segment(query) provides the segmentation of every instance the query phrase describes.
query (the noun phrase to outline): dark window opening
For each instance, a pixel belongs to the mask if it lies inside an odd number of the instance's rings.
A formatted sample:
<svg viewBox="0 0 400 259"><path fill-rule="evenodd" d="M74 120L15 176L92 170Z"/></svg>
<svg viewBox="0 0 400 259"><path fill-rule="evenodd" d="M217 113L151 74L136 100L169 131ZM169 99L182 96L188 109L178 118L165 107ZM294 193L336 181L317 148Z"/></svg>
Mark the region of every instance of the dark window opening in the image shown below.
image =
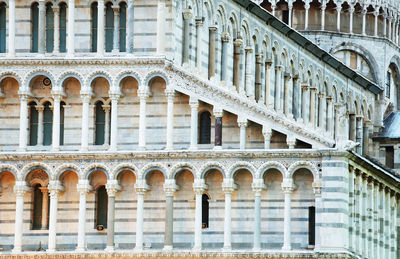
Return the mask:
<svg viewBox="0 0 400 259"><path fill-rule="evenodd" d="M390 168L394 168L394 148L393 146L389 146L385 148L386 150L385 155L386 153L385 161L385 165Z"/></svg>
<svg viewBox="0 0 400 259"><path fill-rule="evenodd" d="M52 143L52 131L53 117L53 113L50 107L52 105L48 102L44 104L43 127L43 131L44 129L43 135L44 133L43 140L43 145L46 146L50 146Z"/></svg>
<svg viewBox="0 0 400 259"><path fill-rule="evenodd" d="M31 52L38 52L38 18L39 20L38 13L38 3L36 2L31 5Z"/></svg>
<svg viewBox="0 0 400 259"><path fill-rule="evenodd" d="M111 52L113 48L113 44L114 24L114 12L112 8L112 3L108 3L106 6L106 8L105 13L106 11L105 20L105 48L106 52Z"/></svg>
<svg viewBox="0 0 400 259"><path fill-rule="evenodd" d="M97 50L97 36L98 18L98 6L97 2L94 2L91 6L91 50L92 52L96 52Z"/></svg>
<svg viewBox="0 0 400 259"><path fill-rule="evenodd" d="M51 3L47 3L49 4L46 4L46 51L49 52L53 52L54 48L54 16L53 7Z"/></svg>
<svg viewBox="0 0 400 259"><path fill-rule="evenodd" d="M0 51L1 53L5 53L6 51L6 5L5 3L1 3L0 6Z"/></svg>
<svg viewBox="0 0 400 259"><path fill-rule="evenodd" d="M309 238L309 244L310 246L314 246L315 244L315 208L314 206L310 206L309 209L309 216L308 229L309 235L308 240Z"/></svg>
<svg viewBox="0 0 400 259"><path fill-rule="evenodd" d="M59 22L59 51L62 52L66 52L66 36L67 38L66 31L66 27L67 7L65 3L61 3L60 5Z"/></svg>
<svg viewBox="0 0 400 259"><path fill-rule="evenodd" d="M282 13L282 21L287 24L289 23L289 11L287 10L283 10Z"/></svg>
<svg viewBox="0 0 400 259"><path fill-rule="evenodd" d="M200 129L199 136L199 144L210 144L211 142L211 115L210 113L206 111L207 112L203 112L200 114L200 118L199 129Z"/></svg>
<svg viewBox="0 0 400 259"><path fill-rule="evenodd" d="M38 184L33 187L33 197L32 220L32 228L33 230L37 230L42 229L42 210L43 194L41 190L40 189L41 186Z"/></svg>
<svg viewBox="0 0 400 259"><path fill-rule="evenodd" d="M64 145L64 107L65 103L63 102L61 102L60 107L60 138L59 136L60 140L60 145Z"/></svg>
<svg viewBox="0 0 400 259"><path fill-rule="evenodd" d="M209 227L209 197L205 194L203 194L202 197L202 228L204 229Z"/></svg>
<svg viewBox="0 0 400 259"><path fill-rule="evenodd" d="M34 146L37 145L38 127L38 112L36 109L36 104L34 103L30 103L29 106L30 111L29 122L29 144L30 146Z"/></svg>
<svg viewBox="0 0 400 259"><path fill-rule="evenodd" d="M389 71L388 71L386 75L386 93L385 93L387 98L390 98L390 89L391 79L391 75Z"/></svg>
<svg viewBox="0 0 400 259"><path fill-rule="evenodd" d="M126 52L126 4L124 3L120 3L120 17L119 26L120 24L119 33L119 47L121 52Z"/></svg>
<svg viewBox="0 0 400 259"><path fill-rule="evenodd" d="M102 226L107 229L107 215L108 201L108 197L107 192L105 186L102 186L97 189L96 198L96 213L95 228L98 228L98 226Z"/></svg>
<svg viewBox="0 0 400 259"><path fill-rule="evenodd" d="M102 102L98 102L96 103L95 112L95 145L103 145L105 142L105 135L104 137L105 131L105 112L102 106L103 106Z"/></svg>

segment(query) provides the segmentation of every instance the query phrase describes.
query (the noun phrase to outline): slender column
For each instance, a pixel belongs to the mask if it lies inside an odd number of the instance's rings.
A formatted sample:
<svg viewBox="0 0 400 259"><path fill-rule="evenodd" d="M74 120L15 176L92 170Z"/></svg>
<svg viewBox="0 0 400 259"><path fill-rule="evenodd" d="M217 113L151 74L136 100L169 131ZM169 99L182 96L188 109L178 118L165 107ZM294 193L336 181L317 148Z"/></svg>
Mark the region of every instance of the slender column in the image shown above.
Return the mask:
<svg viewBox="0 0 400 259"><path fill-rule="evenodd" d="M386 37L387 33L387 17L386 13L383 13L382 18L383 16L383 37Z"/></svg>
<svg viewBox="0 0 400 259"><path fill-rule="evenodd" d="M354 248L355 252L359 253L361 249L360 248L361 244L360 239L361 235L360 230L360 223L361 225L360 219L361 219L360 215L361 195L360 196L361 190L361 181L358 172L354 172L356 173L355 178L355 182L354 189L355 187L354 196L355 196L354 200L357 201L354 205L354 220L355 224L354 229L354 239L353 241L355 249Z"/></svg>
<svg viewBox="0 0 400 259"><path fill-rule="evenodd" d="M363 19L362 24L362 35L366 35L366 18L367 10L365 5L362 10Z"/></svg>
<svg viewBox="0 0 400 259"><path fill-rule="evenodd" d="M360 222L361 220L360 234L362 253L364 255L367 257L367 242L366 217L366 213L367 209L366 204L367 181L367 179L364 174L363 176L362 174L361 187L361 191L360 195L361 197L360 204L361 202L360 211Z"/></svg>
<svg viewBox="0 0 400 259"><path fill-rule="evenodd" d="M24 196L27 191L29 191L29 189L26 185L25 181L16 181L14 187L14 192L16 196L16 202L15 221L14 242L14 247L12 251L15 253L20 253L22 250L22 244L23 224L23 220L24 200Z"/></svg>
<svg viewBox="0 0 400 259"><path fill-rule="evenodd" d="M246 95L253 99L254 99L254 87L252 84L252 79L254 76L252 73L252 55L253 49L249 46L248 45L245 49L245 89Z"/></svg>
<svg viewBox="0 0 400 259"><path fill-rule="evenodd" d="M19 95L20 99L20 126L19 147L19 151L26 151L27 143L28 123L28 108L27 103L29 96L29 95L25 93L22 93Z"/></svg>
<svg viewBox="0 0 400 259"><path fill-rule="evenodd" d="M60 107L61 95L59 94L53 94L53 116L52 135L52 150L55 151L59 151L60 145Z"/></svg>
<svg viewBox="0 0 400 259"><path fill-rule="evenodd" d="M366 250L367 258L373 258L372 255L372 250L373 246L372 241L372 223L373 203L371 199L372 194L371 193L373 189L373 181L369 179L367 179L366 188L366 208L365 212L366 226L366 235L365 240L367 248Z"/></svg>
<svg viewBox="0 0 400 259"><path fill-rule="evenodd" d="M363 125L362 132L363 130L362 137L363 135L362 144L362 155L367 155L369 152L369 138L370 140L369 134L369 130L371 125L372 125L370 121L366 120Z"/></svg>
<svg viewBox="0 0 400 259"><path fill-rule="evenodd" d="M39 11L38 26L38 53L44 54L45 50L46 42L45 34L46 32L45 27L46 29L45 17L46 19L46 13L45 2L44 0L40 0L39 3L38 7Z"/></svg>
<svg viewBox="0 0 400 259"><path fill-rule="evenodd" d="M228 50L230 38L229 34L225 32L221 38L222 43L221 64L221 81L224 81L224 83L227 79L227 68Z"/></svg>
<svg viewBox="0 0 400 259"><path fill-rule="evenodd" d="M217 28L215 27L209 27L209 50L208 69L208 78L210 79L214 77L215 77L215 66L216 54L215 56L216 48L216 34Z"/></svg>
<svg viewBox="0 0 400 259"><path fill-rule="evenodd" d="M336 141L339 139L339 130L340 116L340 112L342 108L340 104L335 104L334 107L334 117L335 115L334 122L334 137ZM348 124L347 122L346 124Z"/></svg>
<svg viewBox="0 0 400 259"><path fill-rule="evenodd" d="M215 134L214 149L222 149L222 122L223 110L219 107L214 107L213 112L215 119Z"/></svg>
<svg viewBox="0 0 400 259"><path fill-rule="evenodd" d="M340 4L337 6L337 32L340 32L341 20L340 22L341 16L341 10L342 8Z"/></svg>
<svg viewBox="0 0 400 259"><path fill-rule="evenodd" d="M271 7L272 11L272 15L276 16L275 15L276 5L274 4L272 4Z"/></svg>
<svg viewBox="0 0 400 259"><path fill-rule="evenodd" d="M322 232L321 234L322 215L321 211L323 210L322 199L322 195L321 191L322 187L322 183L320 181L316 180L315 180L312 185L314 193L315 199L315 243L314 250L317 251L321 248L321 238Z"/></svg>
<svg viewBox="0 0 400 259"><path fill-rule="evenodd" d="M378 35L378 22L379 10L376 10L373 12L374 16L374 36L377 37Z"/></svg>
<svg viewBox="0 0 400 259"><path fill-rule="evenodd" d="M283 250L291 250L291 196L292 192L295 188L295 184L294 186L292 179L284 179L282 183L282 189L284 193L284 243L282 249Z"/></svg>
<svg viewBox="0 0 400 259"><path fill-rule="evenodd" d="M357 152L358 154L362 154L363 138L363 117L361 116L357 116L356 132L356 142L360 143L359 144L357 148Z"/></svg>
<svg viewBox="0 0 400 259"><path fill-rule="evenodd" d="M355 197L354 191L355 173L354 168L350 167L349 170L349 250L354 252L355 250L355 244L354 240L355 234L354 222L355 222L354 218L355 212L354 214L355 202L354 196Z"/></svg>
<svg viewBox="0 0 400 259"><path fill-rule="evenodd" d="M293 86L292 89L293 89L292 94L293 101L292 102L292 115L295 120L299 120L301 116L301 89L299 75L295 75L293 76L292 85Z"/></svg>
<svg viewBox="0 0 400 259"><path fill-rule="evenodd" d="M296 140L295 136L294 136L290 134L290 135L287 136L286 142L289 149L295 149L296 141Z"/></svg>
<svg viewBox="0 0 400 259"><path fill-rule="evenodd" d="M270 149L271 141L272 132L271 128L268 128L270 127L264 125L262 131L264 138L264 149Z"/></svg>
<svg viewBox="0 0 400 259"><path fill-rule="evenodd" d="M88 149L88 144L89 124L89 102L91 98L91 95L87 93L82 92L81 94L82 104L82 123L81 128L82 126L81 145L81 151L87 151Z"/></svg>
<svg viewBox="0 0 400 259"><path fill-rule="evenodd" d="M350 5L349 14L349 31L351 35L353 32L353 16L355 9L353 5Z"/></svg>
<svg viewBox="0 0 400 259"><path fill-rule="evenodd" d="M308 2L306 2L304 6L305 8L305 25L304 30L308 30L309 22L309 10L310 6Z"/></svg>
<svg viewBox="0 0 400 259"><path fill-rule="evenodd" d="M38 146L42 146L43 144L43 136L44 132L43 130L44 126L43 124L44 110L44 106L42 105L38 105L35 107L38 112L38 129L37 140L37 144Z"/></svg>
<svg viewBox="0 0 400 259"><path fill-rule="evenodd" d="M389 218L388 216L390 208L389 207L389 202L388 202L390 195L389 190L385 190L384 193L384 199L383 203L384 211L383 215L384 235L384 258L389 258L389 230Z"/></svg>
<svg viewBox="0 0 400 259"><path fill-rule="evenodd" d="M78 242L77 244L76 251L82 251L86 250L86 244L85 240L86 240L85 236L86 232L86 205L87 193L93 189L90 185L88 180L79 180L78 184L77 185L77 192L78 190L80 196L79 205L79 210L78 231Z"/></svg>
<svg viewBox="0 0 400 259"><path fill-rule="evenodd" d="M252 184L252 188L254 192L255 196L254 205L254 224L253 245L253 250L258 252L261 248L261 194L262 190L266 189L266 187L264 183L264 179L254 179Z"/></svg>
<svg viewBox="0 0 400 259"><path fill-rule="evenodd" d="M319 104L318 113L319 119L318 117L319 122L319 126L322 130L324 126L324 118L326 114L325 111L325 100L323 92L318 94L319 100Z"/></svg>
<svg viewBox="0 0 400 259"><path fill-rule="evenodd" d="M146 101L149 95L146 91L140 90L138 93L138 95L140 99L140 105L139 124L139 144L137 145L140 147L138 148L143 150L146 149Z"/></svg>
<svg viewBox="0 0 400 259"><path fill-rule="evenodd" d="M388 20L388 39L391 40L392 28L392 17L393 16L389 15Z"/></svg>
<svg viewBox="0 0 400 259"><path fill-rule="evenodd" d="M332 117L333 111L333 106L332 104L333 100L332 96L328 96L327 99L327 118L326 123L327 121L326 129L329 134L329 135L333 137L334 133L333 124L333 115Z"/></svg>
<svg viewBox="0 0 400 259"><path fill-rule="evenodd" d="M199 106L198 99L191 96L189 102L189 103L191 110L191 135L190 150L197 150L198 138L198 108Z"/></svg>
<svg viewBox="0 0 400 259"><path fill-rule="evenodd" d="M167 137L166 145L166 149L168 150L172 150L173 148L173 142L174 134L173 136L174 124L174 107L175 91L172 89L166 89L165 94L166 92L167 98L167 134L166 139Z"/></svg>
<svg viewBox="0 0 400 259"><path fill-rule="evenodd" d="M142 250L143 248L143 221L144 201L144 195L147 190L149 190L149 186L146 184L145 180L138 180L135 184L135 188L137 195L137 207L136 228L136 244L135 249L138 250Z"/></svg>
<svg viewBox="0 0 400 259"><path fill-rule="evenodd" d="M302 106L301 110L302 114L301 114L303 121L304 125L305 124L308 122L307 113L307 108L308 90L309 86L306 84L302 84L301 89L302 87Z"/></svg>
<svg viewBox="0 0 400 259"><path fill-rule="evenodd" d="M241 150L245 150L246 148L246 129L248 124L247 119L242 117L238 117L238 125L240 129L240 148Z"/></svg>
<svg viewBox="0 0 400 259"><path fill-rule="evenodd" d="M325 30L325 16L326 4L324 1L321 7L321 30Z"/></svg>
<svg viewBox="0 0 400 259"><path fill-rule="evenodd" d="M54 45L53 53L57 54L58 52L59 54L60 41L59 37L60 35L59 31L60 33L59 23L60 19L59 14L60 16L60 11L59 7L55 7L53 8L54 18L54 40L53 47Z"/></svg>
<svg viewBox="0 0 400 259"><path fill-rule="evenodd" d="M314 87L310 87L310 118L309 120L312 127L315 127L315 116L316 112L315 105L315 99L316 95L315 93L317 89Z"/></svg>
<svg viewBox="0 0 400 259"><path fill-rule="evenodd" d="M255 73L255 81L254 86L255 84L255 89L253 90L254 96L257 102L260 102L264 103L264 100L261 99L262 95L261 88L262 87L261 82L261 68L263 56L262 53L258 53L255 57L256 58Z"/></svg>
<svg viewBox="0 0 400 259"><path fill-rule="evenodd" d="M201 35L201 31L203 24L203 20L201 17L195 19L196 31L196 69L197 67L198 71L201 71L201 65L202 55L201 42L202 40Z"/></svg>
<svg viewBox="0 0 400 259"><path fill-rule="evenodd" d="M348 124L350 124L349 135L349 139L355 142L356 140L356 115L354 114L349 114L350 123Z"/></svg>
<svg viewBox="0 0 400 259"><path fill-rule="evenodd" d="M166 35L166 27L165 29L166 23L166 17L165 17L167 13L166 8L166 0L159 0L157 6L157 54L160 55L165 55Z"/></svg>
<svg viewBox="0 0 400 259"><path fill-rule="evenodd" d="M189 60L189 55L190 35L190 20L192 16L192 13L190 9L185 9L182 14L183 14L183 58L182 63L184 64L188 64Z"/></svg>
<svg viewBox="0 0 400 259"><path fill-rule="evenodd" d="M285 73L284 82L284 114L288 117L289 117L290 109L290 97L289 90L292 77L291 76L289 73Z"/></svg>
<svg viewBox="0 0 400 259"><path fill-rule="evenodd" d="M126 22L126 52L129 53L133 53L134 47L134 0L128 0L127 5L126 13L127 17Z"/></svg>
<svg viewBox="0 0 400 259"><path fill-rule="evenodd" d="M243 40L241 38L237 38L234 42L234 54L233 73L233 84L236 88L237 91L240 92L240 88L239 90L240 84L240 65L241 53L240 48L241 50L241 45L243 44Z"/></svg>
<svg viewBox="0 0 400 259"><path fill-rule="evenodd" d="M108 207L107 216L107 245L105 250L108 251L114 251L114 247L115 243L114 244L115 220L115 193L121 189L119 185L117 180L108 180L106 186L107 193L108 197L108 202L107 209Z"/></svg>
<svg viewBox="0 0 400 259"><path fill-rule="evenodd" d="M288 20L288 26L292 27L292 15L293 5L291 1L289 1L288 4L288 17L289 15Z"/></svg>
<svg viewBox="0 0 400 259"><path fill-rule="evenodd" d="M50 197L50 215L48 243L48 252L54 252L56 249L56 243L57 217L58 197L59 193L64 189L61 185L59 181L51 181L49 185Z"/></svg>
<svg viewBox="0 0 400 259"><path fill-rule="evenodd" d="M270 80L271 82L271 68L272 62L268 60L266 60L265 65L265 102L266 107L268 108L270 107L271 99L271 92L270 94L271 85Z"/></svg>
<svg viewBox="0 0 400 259"><path fill-rule="evenodd" d="M74 30L75 26L75 0L69 0L68 3L68 13L67 32L67 54L70 56L74 55L75 49L75 34ZM103 10L104 8L104 1L103 3Z"/></svg>
<svg viewBox="0 0 400 259"><path fill-rule="evenodd" d="M120 97L119 93L112 93L110 94L111 102L111 131L110 146L110 150L112 151L116 151L118 146L118 102Z"/></svg>
<svg viewBox="0 0 400 259"><path fill-rule="evenodd" d="M233 192L237 187L233 179L224 179L222 185L223 192L225 193L225 202L224 233L224 245L223 249L226 250L231 250L231 199L231 195Z"/></svg>
<svg viewBox="0 0 400 259"><path fill-rule="evenodd" d="M204 179L195 179L194 183L193 184L193 189L196 195L195 218L195 230L194 245L193 250L201 250L202 248L202 196L204 192L207 188L207 186Z"/></svg>
<svg viewBox="0 0 400 259"><path fill-rule="evenodd" d="M101 56L104 54L104 50L105 46L104 41L105 25L104 20L105 16L104 11L104 0L98 0L98 17L97 40L97 55Z"/></svg>
<svg viewBox="0 0 400 259"><path fill-rule="evenodd" d="M173 208L174 194L179 188L176 184L174 179L167 179L164 184L164 190L166 195L165 222L165 227L164 246L164 250L172 250L173 248Z"/></svg>
<svg viewBox="0 0 400 259"><path fill-rule="evenodd" d="M11 58L12 57L15 55L15 8L15 0L9 0L9 36L8 41L9 39L8 46L8 54Z"/></svg>
<svg viewBox="0 0 400 259"><path fill-rule="evenodd" d="M49 191L47 187L41 187L39 188L42 194L42 213L41 224L41 228L42 230L46 230L48 227L48 207Z"/></svg>
<svg viewBox="0 0 400 259"><path fill-rule="evenodd" d="M114 23L113 40L113 48L112 52L118 52L120 51L119 40L119 30L120 24L119 26L120 16L120 10L119 6L115 6L117 7L113 7L114 15Z"/></svg>
<svg viewBox="0 0 400 259"><path fill-rule="evenodd" d="M374 210L373 217L374 225L373 232L374 242L373 249L374 253L373 257L379 259L379 245L380 241L379 224L379 218L378 214L379 208L379 186L378 184L374 184L374 192L373 196L374 204Z"/></svg>
<svg viewBox="0 0 400 259"><path fill-rule="evenodd" d="M278 65L275 68L276 75L275 76L275 110L278 112L282 113L281 104L281 83L282 73L283 67Z"/></svg>
<svg viewBox="0 0 400 259"><path fill-rule="evenodd" d="M102 105L102 107L105 113L105 119L104 136L104 146L109 146L110 134L110 112L111 108L110 105Z"/></svg>
<svg viewBox="0 0 400 259"><path fill-rule="evenodd" d="M397 200L395 193L393 197L392 195L391 208L391 221L392 225L391 230L391 258L396 258L397 252L397 228L398 230L397 221L397 205L398 207Z"/></svg>

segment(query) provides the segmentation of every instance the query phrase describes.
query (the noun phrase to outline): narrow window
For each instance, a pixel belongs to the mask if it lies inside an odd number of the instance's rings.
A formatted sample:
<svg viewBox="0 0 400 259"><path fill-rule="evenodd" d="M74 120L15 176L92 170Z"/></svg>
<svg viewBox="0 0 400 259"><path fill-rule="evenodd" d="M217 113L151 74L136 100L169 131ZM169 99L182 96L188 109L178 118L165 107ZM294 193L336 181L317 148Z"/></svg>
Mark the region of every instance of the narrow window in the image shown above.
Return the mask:
<svg viewBox="0 0 400 259"><path fill-rule="evenodd" d="M1 53L5 53L6 51L6 5L5 3L1 3L0 6L0 51Z"/></svg>
<svg viewBox="0 0 400 259"><path fill-rule="evenodd" d="M30 113L29 118L29 145L33 146L37 145L38 129L38 112L36 108L36 104L32 102L32 103L29 104Z"/></svg>
<svg viewBox="0 0 400 259"><path fill-rule="evenodd" d="M33 202L32 207L33 205L32 212L32 229L35 230L41 229L42 227L41 222L42 224L42 210L43 194L41 190L40 189L41 186L38 184L36 185L35 185L33 189Z"/></svg>
<svg viewBox="0 0 400 259"><path fill-rule="evenodd" d="M211 142L211 115L210 113L206 111L207 112L202 112L200 115L200 121L199 125L200 130L199 139L199 144L210 144Z"/></svg>
<svg viewBox="0 0 400 259"><path fill-rule="evenodd" d="M47 5L46 3L46 51L50 53L51 52L53 52L54 48L54 16L52 4L48 3Z"/></svg>
<svg viewBox="0 0 400 259"><path fill-rule="evenodd" d="M93 2L91 6L91 50L92 52L96 52L97 50L97 33L98 15L98 6L97 2Z"/></svg>
<svg viewBox="0 0 400 259"><path fill-rule="evenodd" d="M96 228L103 226L105 229L107 226L107 213L108 201L108 197L105 186L101 186L101 187L97 189L96 202Z"/></svg>
<svg viewBox="0 0 400 259"><path fill-rule="evenodd" d="M389 146L385 148L385 165L390 168L394 168L394 148L393 146Z"/></svg>
<svg viewBox="0 0 400 259"><path fill-rule="evenodd" d="M106 45L105 43L106 52L111 52L113 48L113 41L114 21L114 15L112 7L112 3L108 2L106 6L106 15L105 26L106 26L105 31L105 35Z"/></svg>
<svg viewBox="0 0 400 259"><path fill-rule="evenodd" d="M386 97L389 98L390 98L390 91L391 79L391 75L389 71L387 71L386 78Z"/></svg>
<svg viewBox="0 0 400 259"><path fill-rule="evenodd" d="M60 6L60 15L59 20L60 18L59 25L59 30L60 52L66 52L66 10L67 12L66 7L67 7L65 3L61 3Z"/></svg>
<svg viewBox="0 0 400 259"><path fill-rule="evenodd" d="M102 102L98 102L96 103L95 114L95 145L103 145L105 142L105 137L104 135L105 131L105 112L102 106L103 105Z"/></svg>
<svg viewBox="0 0 400 259"><path fill-rule="evenodd" d="M64 145L64 107L65 103L63 102L61 102L60 107L60 145Z"/></svg>
<svg viewBox="0 0 400 259"><path fill-rule="evenodd" d="M204 229L209 227L209 197L205 194L203 194L202 197L202 228Z"/></svg>
<svg viewBox="0 0 400 259"><path fill-rule="evenodd" d="M120 18L119 25L120 23L119 34L119 44L120 52L126 52L126 4L124 3L120 3Z"/></svg>
<svg viewBox="0 0 400 259"><path fill-rule="evenodd" d="M309 235L308 240L309 238L309 244L310 246L314 246L315 244L315 208L314 206L310 206L309 209L309 216L308 229Z"/></svg>
<svg viewBox="0 0 400 259"><path fill-rule="evenodd" d="M287 24L289 23L289 11L287 10L282 10L282 21Z"/></svg>
<svg viewBox="0 0 400 259"><path fill-rule="evenodd" d="M31 52L35 52L34 53L38 52L38 3L33 3L31 6Z"/></svg>
<svg viewBox="0 0 400 259"><path fill-rule="evenodd" d="M50 146L52 143L52 131L53 117L53 113L50 106L52 105L48 102L44 104L43 128L43 145L46 146Z"/></svg>

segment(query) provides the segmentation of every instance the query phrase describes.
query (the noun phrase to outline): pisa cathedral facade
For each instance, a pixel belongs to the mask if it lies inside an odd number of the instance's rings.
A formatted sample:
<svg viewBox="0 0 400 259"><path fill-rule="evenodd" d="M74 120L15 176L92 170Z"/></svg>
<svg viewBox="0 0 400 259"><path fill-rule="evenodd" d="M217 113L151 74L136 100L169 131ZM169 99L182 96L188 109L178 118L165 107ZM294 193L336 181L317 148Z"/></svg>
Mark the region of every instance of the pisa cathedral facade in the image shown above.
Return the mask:
<svg viewBox="0 0 400 259"><path fill-rule="evenodd" d="M336 0L293 1L205 0L50 1L2 0L0 8L0 258L88 258L185 257L228 258L238 257L293 258L398 258L400 154L399 21L399 3L390 0L349 2Z"/></svg>

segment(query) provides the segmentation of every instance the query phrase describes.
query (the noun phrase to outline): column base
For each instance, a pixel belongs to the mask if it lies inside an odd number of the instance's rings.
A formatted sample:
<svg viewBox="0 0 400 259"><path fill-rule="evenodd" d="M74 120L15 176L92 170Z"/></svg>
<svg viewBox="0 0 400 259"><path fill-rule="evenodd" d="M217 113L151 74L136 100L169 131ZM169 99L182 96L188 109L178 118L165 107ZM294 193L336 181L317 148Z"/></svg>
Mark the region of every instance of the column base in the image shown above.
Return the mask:
<svg viewBox="0 0 400 259"><path fill-rule="evenodd" d="M260 252L261 250L261 248L259 247L253 247L253 251L256 252Z"/></svg>
<svg viewBox="0 0 400 259"><path fill-rule="evenodd" d="M80 150L80 152L88 152L88 147L81 147Z"/></svg>
<svg viewBox="0 0 400 259"><path fill-rule="evenodd" d="M213 150L222 150L222 146L214 146Z"/></svg>
<svg viewBox="0 0 400 259"><path fill-rule="evenodd" d="M165 245L163 249L163 251L169 251L173 250L173 246L171 245Z"/></svg>
<svg viewBox="0 0 400 259"><path fill-rule="evenodd" d="M140 151L145 151L146 149L147 148L143 146L139 146L138 149Z"/></svg>
<svg viewBox="0 0 400 259"><path fill-rule="evenodd" d="M202 249L202 247L201 246L197 246L196 248L196 246L192 248L192 251L196 252L200 252Z"/></svg>
<svg viewBox="0 0 400 259"><path fill-rule="evenodd" d="M232 247L230 246L225 246L221 249L224 251L231 251L232 249Z"/></svg>
<svg viewBox="0 0 400 259"><path fill-rule="evenodd" d="M52 253L56 252L56 249L47 249L46 252L48 253Z"/></svg>
<svg viewBox="0 0 400 259"><path fill-rule="evenodd" d="M114 246L108 246L103 250L106 252L114 252L115 250Z"/></svg>
<svg viewBox="0 0 400 259"><path fill-rule="evenodd" d="M82 252L86 251L86 248L84 247L76 247L75 252Z"/></svg>
<svg viewBox="0 0 400 259"><path fill-rule="evenodd" d="M20 247L16 247L18 248L13 248L12 251L12 253L21 253L22 252L22 248Z"/></svg>
<svg viewBox="0 0 400 259"><path fill-rule="evenodd" d="M138 252L142 252L143 250L143 246L141 247L136 247L135 246L134 251Z"/></svg>
<svg viewBox="0 0 400 259"><path fill-rule="evenodd" d="M19 152L26 152L26 147L20 147L16 150Z"/></svg>
<svg viewBox="0 0 400 259"><path fill-rule="evenodd" d="M168 147L168 146L163 150L168 151L172 151L173 149L173 147Z"/></svg>
<svg viewBox="0 0 400 259"><path fill-rule="evenodd" d="M189 149L190 151L194 151L198 150L198 147L196 146L190 146Z"/></svg>
<svg viewBox="0 0 400 259"><path fill-rule="evenodd" d="M59 147L55 147L51 149L52 152L56 152L60 151L60 148Z"/></svg>
<svg viewBox="0 0 400 259"><path fill-rule="evenodd" d="M291 246L289 245L284 245L282 248L282 250L286 251L290 251L291 250Z"/></svg>
<svg viewBox="0 0 400 259"><path fill-rule="evenodd" d="M116 152L117 150L118 149L114 146L110 146L108 150L108 151L112 152Z"/></svg>

